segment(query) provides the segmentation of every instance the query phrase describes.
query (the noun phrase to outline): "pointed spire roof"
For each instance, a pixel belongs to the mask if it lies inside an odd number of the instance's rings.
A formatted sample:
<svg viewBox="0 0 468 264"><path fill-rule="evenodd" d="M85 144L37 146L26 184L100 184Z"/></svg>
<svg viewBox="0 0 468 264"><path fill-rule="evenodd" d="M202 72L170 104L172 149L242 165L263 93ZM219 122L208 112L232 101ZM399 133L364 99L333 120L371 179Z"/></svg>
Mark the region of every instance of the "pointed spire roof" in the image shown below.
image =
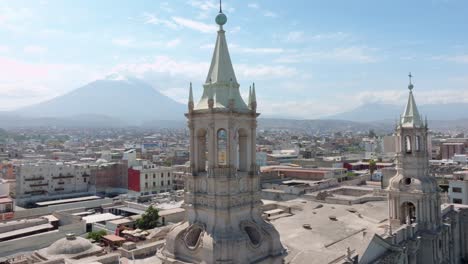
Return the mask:
<svg viewBox="0 0 468 264"><path fill-rule="evenodd" d="M236 84L237 81L233 67L228 49L227 43L225 35L225 31L223 29L221 24L219 29L211 63L208 74L206 80L207 84L211 78L212 83L228 83L232 79Z"/></svg>
<svg viewBox="0 0 468 264"><path fill-rule="evenodd" d="M255 83L253 83L252 88L252 103L255 102L256 102L256 96L255 87Z"/></svg>
<svg viewBox="0 0 468 264"><path fill-rule="evenodd" d="M189 103L194 101L193 98L192 84L190 81L189 96L189 100L188 101Z"/></svg>
<svg viewBox="0 0 468 264"><path fill-rule="evenodd" d="M226 15L222 13L222 9L220 7L220 12L216 17L215 21L219 26L216 42L211 63L205 84L203 85L204 89L202 97L194 109L199 110L210 109L210 102L213 102L213 109L232 108L236 111L245 112L249 111L249 107L245 103L240 94L239 87L234 71L229 53L225 36L225 31L223 30L223 26L227 21Z"/></svg>
<svg viewBox="0 0 468 264"><path fill-rule="evenodd" d="M414 87L411 81L412 76L410 72L409 76L410 80L408 88L409 90L409 95L407 104L403 113L401 117L401 125L404 127L421 127L423 126L423 122L418 110L412 91Z"/></svg>
<svg viewBox="0 0 468 264"><path fill-rule="evenodd" d="M255 103L256 103L256 98L255 87L255 83L253 83L251 87L249 89L249 96L248 101L249 107L253 108L252 107L252 104Z"/></svg>

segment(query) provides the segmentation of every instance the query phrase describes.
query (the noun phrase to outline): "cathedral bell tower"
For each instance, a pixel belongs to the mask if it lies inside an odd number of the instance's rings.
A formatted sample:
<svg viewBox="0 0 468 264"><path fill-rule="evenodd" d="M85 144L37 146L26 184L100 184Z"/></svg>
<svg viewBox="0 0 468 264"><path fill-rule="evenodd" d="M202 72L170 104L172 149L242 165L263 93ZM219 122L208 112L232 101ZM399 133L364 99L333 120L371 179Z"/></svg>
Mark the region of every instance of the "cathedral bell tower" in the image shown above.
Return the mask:
<svg viewBox="0 0 468 264"><path fill-rule="evenodd" d="M157 255L166 263L281 263L285 252L275 227L261 218L260 181L256 164L256 147L257 105L254 83L246 105L240 94L239 87L231 61L223 28L228 19L221 9L215 20L219 28L210 68L204 85L201 99L196 104L193 99L192 85L190 84L187 119L190 132L190 162L191 174L186 177L185 186L185 197L186 221L177 225L168 233L165 246Z"/></svg>
<svg viewBox="0 0 468 264"><path fill-rule="evenodd" d="M389 216L390 224L395 227L403 225L410 225L417 224L417 229L422 238L421 247L426 248L428 251L422 250L418 259L425 259L423 263L437 263L438 256L438 243L437 238L441 225L440 200L437 181L434 177L429 175L428 131L427 120L424 122L419 113L413 94L413 86L410 73L409 94L408 101L404 111L396 127L396 168L397 172L395 176L390 179L388 188Z"/></svg>

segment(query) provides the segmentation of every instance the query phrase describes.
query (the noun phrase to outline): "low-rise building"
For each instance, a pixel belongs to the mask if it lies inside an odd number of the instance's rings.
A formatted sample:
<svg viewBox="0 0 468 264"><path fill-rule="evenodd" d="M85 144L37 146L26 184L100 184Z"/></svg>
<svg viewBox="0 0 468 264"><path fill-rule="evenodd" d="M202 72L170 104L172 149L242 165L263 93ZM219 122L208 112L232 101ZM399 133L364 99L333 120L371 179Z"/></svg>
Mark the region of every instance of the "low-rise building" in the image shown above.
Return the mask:
<svg viewBox="0 0 468 264"><path fill-rule="evenodd" d="M14 217L14 207L13 200L10 198L5 196L1 197L0 195L0 221L11 219Z"/></svg>
<svg viewBox="0 0 468 264"><path fill-rule="evenodd" d="M16 203L20 206L24 206L30 203L34 203L40 201L65 198L74 197L94 193L95 189L91 182L91 167L87 164L81 164L57 162L48 161L50 162L23 163L17 167L16 182Z"/></svg>
<svg viewBox="0 0 468 264"><path fill-rule="evenodd" d="M468 170L464 170L466 171L458 171L453 173L453 179L449 181L449 201L450 203L459 204L468 204Z"/></svg>
<svg viewBox="0 0 468 264"><path fill-rule="evenodd" d="M174 168L170 167L157 166L157 165L146 162L140 166L136 166L128 169L128 189L132 191L137 192L143 195L160 193L163 192L167 192L175 189L175 184L174 180L176 177Z"/></svg>

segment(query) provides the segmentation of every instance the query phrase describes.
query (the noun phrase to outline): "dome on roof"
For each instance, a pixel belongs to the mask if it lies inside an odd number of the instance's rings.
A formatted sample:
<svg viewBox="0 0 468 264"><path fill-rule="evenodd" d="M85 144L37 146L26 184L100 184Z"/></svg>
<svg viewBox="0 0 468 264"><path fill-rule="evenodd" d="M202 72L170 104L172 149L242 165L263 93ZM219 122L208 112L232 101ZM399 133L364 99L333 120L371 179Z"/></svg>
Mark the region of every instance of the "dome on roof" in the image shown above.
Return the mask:
<svg viewBox="0 0 468 264"><path fill-rule="evenodd" d="M93 245L90 241L81 237L77 237L73 234L67 234L66 237L59 240L55 242L50 246L49 246L47 250L47 254L52 255L63 255L76 254L84 252L91 249Z"/></svg>

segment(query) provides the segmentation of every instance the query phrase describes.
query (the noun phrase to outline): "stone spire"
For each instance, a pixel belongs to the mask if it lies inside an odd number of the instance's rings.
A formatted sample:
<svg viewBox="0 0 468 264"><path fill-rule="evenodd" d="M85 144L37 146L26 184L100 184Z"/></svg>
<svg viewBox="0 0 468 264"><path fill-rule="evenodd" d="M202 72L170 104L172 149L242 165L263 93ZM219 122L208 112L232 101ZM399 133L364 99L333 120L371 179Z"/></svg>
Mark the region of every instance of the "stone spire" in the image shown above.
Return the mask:
<svg viewBox="0 0 468 264"><path fill-rule="evenodd" d="M220 7L220 11L215 20L219 27L215 46L208 74L204 86L203 84L204 89L202 97L193 110L219 109L228 108L240 112L248 112L249 108L242 98L239 91L239 84L237 81L231 60L223 27L227 23L227 18Z"/></svg>
<svg viewBox="0 0 468 264"><path fill-rule="evenodd" d="M188 105L189 111L192 111L194 107L193 93L192 88L192 83L190 82L189 94Z"/></svg>
<svg viewBox="0 0 468 264"><path fill-rule="evenodd" d="M250 93L249 91L249 98L248 103L249 101L249 107L253 110L255 111L257 106L256 97L255 87L255 83L252 84L252 89Z"/></svg>
<svg viewBox="0 0 468 264"><path fill-rule="evenodd" d="M418 110L417 107L412 91L414 87L411 81L412 76L410 72L409 77L409 86L408 84L409 94L408 101L404 111L401 117L401 125L404 127L419 127L423 126L423 122Z"/></svg>
<svg viewBox="0 0 468 264"><path fill-rule="evenodd" d="M220 11L216 18L216 22L219 26L217 37L210 68L206 80L207 84L211 78L212 83L222 83L227 84L231 79L237 83L237 81L232 64L225 36L225 31L223 30L223 26L227 21L227 17Z"/></svg>

